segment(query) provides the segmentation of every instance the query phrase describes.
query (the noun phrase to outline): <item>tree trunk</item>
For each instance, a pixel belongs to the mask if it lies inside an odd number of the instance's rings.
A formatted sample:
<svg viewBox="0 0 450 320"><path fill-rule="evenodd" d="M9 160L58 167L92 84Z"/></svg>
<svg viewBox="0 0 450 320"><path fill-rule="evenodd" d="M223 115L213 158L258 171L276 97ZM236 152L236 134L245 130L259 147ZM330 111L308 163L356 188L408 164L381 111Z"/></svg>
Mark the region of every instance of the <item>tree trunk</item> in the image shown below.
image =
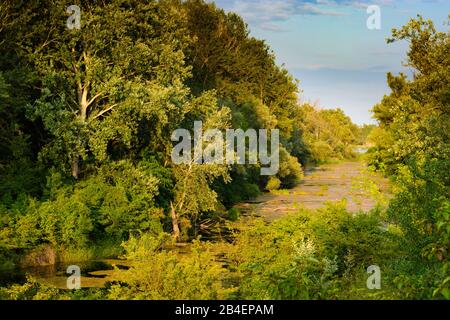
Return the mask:
<svg viewBox="0 0 450 320"><path fill-rule="evenodd" d="M81 122L86 123L87 119L87 110L89 105L88 100L88 94L90 83L88 82L83 86L82 87L80 82L78 90L79 113L78 117ZM77 181L79 177L79 173L80 169L79 170L80 162L80 157L77 153L74 157L74 158L72 162L72 177Z"/></svg>
<svg viewBox="0 0 450 320"><path fill-rule="evenodd" d="M75 156L72 163L72 177L76 180L78 180L79 176L79 157L77 156Z"/></svg>
<svg viewBox="0 0 450 320"><path fill-rule="evenodd" d="M178 241L180 237L180 231L177 215L173 204L172 201L170 205L171 207L171 214L173 231L172 235L175 240Z"/></svg>

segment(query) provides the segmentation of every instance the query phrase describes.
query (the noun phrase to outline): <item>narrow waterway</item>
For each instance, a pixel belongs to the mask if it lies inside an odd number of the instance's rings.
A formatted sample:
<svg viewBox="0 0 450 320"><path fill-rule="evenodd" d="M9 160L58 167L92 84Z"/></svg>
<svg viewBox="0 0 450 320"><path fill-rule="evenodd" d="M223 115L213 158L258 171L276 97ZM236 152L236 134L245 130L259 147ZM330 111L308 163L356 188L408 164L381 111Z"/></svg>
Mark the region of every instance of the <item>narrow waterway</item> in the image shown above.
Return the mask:
<svg viewBox="0 0 450 320"><path fill-rule="evenodd" d="M379 197L389 197L389 185L388 181L379 175L370 172L362 162L345 162L343 163L325 165L312 169L306 170L304 180L296 187L290 190L283 190L265 194L252 201L238 205L237 208L241 210L244 214L251 214L263 217L270 222L287 214L299 211L300 208L311 209L316 209L323 208L329 202L338 202L345 199L347 203L347 211L352 212L369 211L375 207L380 200Z"/></svg>
<svg viewBox="0 0 450 320"><path fill-rule="evenodd" d="M301 208L310 209L316 209L324 207L329 202L338 202L346 199L347 210L351 212L370 211L380 202L380 198L388 197L389 191L389 184L387 180L376 174L370 173L362 162L346 162L337 164L324 165L317 168L306 170L304 180L297 186L290 190L283 190L264 194L253 200L236 206L241 212L243 216L256 216L263 217L268 223L291 213L298 212ZM66 288L68 275L66 271L70 263L13 270L0 274L0 282L7 279L9 283L25 283L26 275L30 274L41 282L59 288ZM128 268L128 262L124 260L112 259L76 263L72 263L79 266L81 270L81 284L83 288L96 287L103 287L106 282L114 280L114 271L115 267L122 269ZM180 249L189 252L188 248Z"/></svg>

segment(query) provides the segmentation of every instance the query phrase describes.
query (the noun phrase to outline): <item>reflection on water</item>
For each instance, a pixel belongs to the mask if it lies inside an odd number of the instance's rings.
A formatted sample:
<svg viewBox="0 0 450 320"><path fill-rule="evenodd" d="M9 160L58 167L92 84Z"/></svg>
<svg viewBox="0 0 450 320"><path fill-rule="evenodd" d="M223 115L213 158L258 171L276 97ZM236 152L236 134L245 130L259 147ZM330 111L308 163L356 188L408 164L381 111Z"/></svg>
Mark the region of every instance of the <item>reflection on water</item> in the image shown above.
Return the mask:
<svg viewBox="0 0 450 320"><path fill-rule="evenodd" d="M66 274L67 268L71 265L76 265L80 267L81 271L81 285L83 288L94 287L104 287L107 281L112 281L114 275L115 267L119 269L128 269L127 262L123 260L112 259L108 260L104 260L75 263L59 263L55 265L30 267L24 268L17 268L12 270L0 271L0 286L7 286L13 284L24 284L26 281L26 276L30 275L37 279L38 281L58 288L65 289L66 287L67 278L70 274Z"/></svg>
<svg viewBox="0 0 450 320"><path fill-rule="evenodd" d="M111 282L117 279L115 272L117 269L122 270L129 270L131 262L127 260L115 259L104 259L102 260L94 260L85 262L73 263L59 263L54 265L20 268L4 271L0 270L0 286L3 287L15 284L24 284L26 281L26 276L30 275L41 283L61 289L67 289L67 279L71 274L66 274L67 268L71 265L76 265L80 267L81 275L81 288L103 288L107 282ZM164 249L176 252L179 255L188 255L191 251L190 245L184 244L180 244L172 247L167 247Z"/></svg>

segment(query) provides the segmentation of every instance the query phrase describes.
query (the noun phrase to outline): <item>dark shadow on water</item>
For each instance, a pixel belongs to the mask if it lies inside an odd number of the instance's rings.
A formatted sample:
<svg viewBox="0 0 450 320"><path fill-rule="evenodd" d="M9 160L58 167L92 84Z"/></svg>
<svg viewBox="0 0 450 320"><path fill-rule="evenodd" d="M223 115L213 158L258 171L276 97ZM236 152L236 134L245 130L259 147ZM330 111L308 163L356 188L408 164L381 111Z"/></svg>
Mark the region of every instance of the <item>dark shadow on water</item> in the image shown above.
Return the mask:
<svg viewBox="0 0 450 320"><path fill-rule="evenodd" d="M106 261L97 260L95 261L91 261L75 263L58 263L54 265L38 266L5 270L0 271L0 286L4 287L14 284L22 284L26 283L26 278L28 274L35 278L50 278L58 276L65 277L71 275L66 273L69 266L74 265L79 266L81 271L81 276L89 278L95 278L102 279L106 277L106 275L92 275L90 272L114 270L114 266L110 263ZM120 264L116 264L116 267L121 270L128 269L128 267Z"/></svg>

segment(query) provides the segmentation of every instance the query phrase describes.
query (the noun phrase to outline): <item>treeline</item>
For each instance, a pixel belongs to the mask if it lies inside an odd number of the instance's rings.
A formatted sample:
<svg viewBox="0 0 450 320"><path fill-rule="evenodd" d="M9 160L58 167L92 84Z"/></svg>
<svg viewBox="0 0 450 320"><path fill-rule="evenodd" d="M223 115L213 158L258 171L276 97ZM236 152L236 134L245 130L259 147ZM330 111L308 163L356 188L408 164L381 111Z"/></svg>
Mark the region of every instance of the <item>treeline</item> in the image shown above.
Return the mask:
<svg viewBox="0 0 450 320"><path fill-rule="evenodd" d="M4 258L45 244L59 249L91 247L105 243L119 243L131 234L143 232L158 235L166 231L179 240L189 240L198 234L202 218L227 218L227 211L233 204L256 196L266 189L292 187L302 179L302 165L353 156L352 145L358 143L357 128L342 111L320 110L297 103L298 84L284 68L276 65L274 55L266 43L250 36L247 26L240 17L199 0L181 1L75 1L81 8L81 29L68 30L66 23L68 18L66 1L9 1L1 4L0 35L0 249ZM281 133L280 170L276 177L261 177L259 165L234 166L220 165L196 166L171 164L171 133L178 128L192 129L194 121L203 121L204 128L279 129Z"/></svg>

